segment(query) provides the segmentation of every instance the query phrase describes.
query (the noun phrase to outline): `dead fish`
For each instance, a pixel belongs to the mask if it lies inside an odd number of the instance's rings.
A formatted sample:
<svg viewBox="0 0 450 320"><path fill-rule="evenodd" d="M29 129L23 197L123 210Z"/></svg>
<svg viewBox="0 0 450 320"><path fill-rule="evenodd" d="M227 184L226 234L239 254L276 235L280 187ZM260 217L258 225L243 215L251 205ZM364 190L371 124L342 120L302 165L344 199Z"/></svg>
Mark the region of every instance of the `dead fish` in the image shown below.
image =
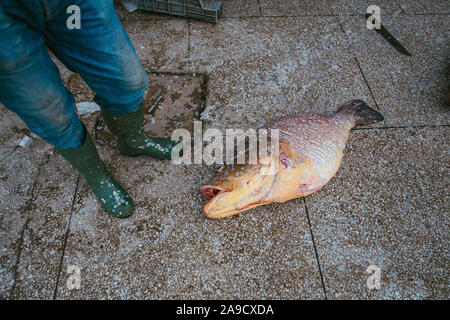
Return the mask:
<svg viewBox="0 0 450 320"><path fill-rule="evenodd" d="M203 209L208 218L224 218L256 207L274 202L283 202L308 195L320 189L333 177L340 167L343 156L343 151L351 129L357 125L367 125L376 123L384 119L382 115L368 106L364 101L357 99L345 102L335 113L327 115L310 113L299 113L283 117L264 126L267 129L279 129L279 152L276 159L278 163L277 170L274 174L264 174L265 166L261 164L261 158L257 164L225 165L220 169L216 178L209 184L202 187L202 193L210 199Z"/></svg>

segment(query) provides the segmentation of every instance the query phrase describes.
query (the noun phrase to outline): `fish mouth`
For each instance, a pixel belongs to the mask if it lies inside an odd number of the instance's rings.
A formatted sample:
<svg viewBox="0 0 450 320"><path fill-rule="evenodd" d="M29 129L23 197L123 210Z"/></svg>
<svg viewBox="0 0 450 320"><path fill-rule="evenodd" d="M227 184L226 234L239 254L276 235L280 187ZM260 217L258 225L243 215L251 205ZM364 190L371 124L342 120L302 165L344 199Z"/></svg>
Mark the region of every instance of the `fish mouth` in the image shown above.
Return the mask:
<svg viewBox="0 0 450 320"><path fill-rule="evenodd" d="M210 185L205 185L207 186L203 186L201 189L202 194L209 198L209 199L213 199L215 197L222 191L224 191L224 189L219 187Z"/></svg>
<svg viewBox="0 0 450 320"><path fill-rule="evenodd" d="M210 199L205 205L203 209L205 215L209 218L225 218L260 205L264 204L264 198L271 189L274 179L274 175L267 175L261 174L259 165L250 168L241 174L231 171L217 178L209 184L202 187L201 190L204 195Z"/></svg>
<svg viewBox="0 0 450 320"><path fill-rule="evenodd" d="M203 186L201 190L203 195L204 195L210 199L205 205L203 209L204 212L207 217L217 219L224 218L235 214L240 212L240 210L232 210L227 204L226 208L220 205L223 196L232 191L218 186L207 185Z"/></svg>
<svg viewBox="0 0 450 320"><path fill-rule="evenodd" d="M212 197L208 203L206 203L203 209L204 212L207 217L213 219L220 219L232 216L255 207L266 203L248 203L243 206L238 208L228 205L223 206L221 204L232 192L224 190L220 190ZM215 193L218 189L214 189Z"/></svg>
<svg viewBox="0 0 450 320"><path fill-rule="evenodd" d="M202 193L210 199L205 205L203 209L205 215L209 218L217 219L224 218L234 215L266 203L263 198L270 189L262 185L257 185L253 188L249 190L241 186L235 186L230 189L218 186L207 185L207 186L202 187ZM268 186L271 186L270 181Z"/></svg>

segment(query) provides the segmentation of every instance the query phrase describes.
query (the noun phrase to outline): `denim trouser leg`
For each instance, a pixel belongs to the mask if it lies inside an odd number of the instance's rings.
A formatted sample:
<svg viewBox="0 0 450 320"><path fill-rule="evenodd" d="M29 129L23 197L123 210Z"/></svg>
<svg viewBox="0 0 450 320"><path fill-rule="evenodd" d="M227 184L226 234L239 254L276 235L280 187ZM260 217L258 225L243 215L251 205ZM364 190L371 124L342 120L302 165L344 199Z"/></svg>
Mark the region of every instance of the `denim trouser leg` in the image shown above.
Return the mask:
<svg viewBox="0 0 450 320"><path fill-rule="evenodd" d="M72 94L64 87L58 70L49 56L44 46L45 39L41 33L24 22L10 17L4 13L0 6L0 102L13 112L17 113L32 131L56 147L62 149L78 148L83 142L84 135L82 126L74 111L74 99Z"/></svg>
<svg viewBox="0 0 450 320"><path fill-rule="evenodd" d="M139 60L132 44L126 32L118 18L112 0L58 0L59 3L65 2L63 13L51 18L47 24L45 31L48 46L62 62L81 76L96 94L94 99L101 107L114 114L125 114L136 111L143 101L143 96L148 85L148 77ZM68 14L65 13L65 8L70 5L79 5L81 14L81 28L70 30L65 27Z"/></svg>
<svg viewBox="0 0 450 320"><path fill-rule="evenodd" d="M80 74L87 83L96 93L95 101L103 108L115 114L123 114L134 112L143 101L143 95L147 87L148 78L123 27L118 18L111 0L2 0L0 7L0 51L0 102L21 117L31 130L59 149L72 149L80 147L84 140L82 125L74 111L74 100L72 94L64 88L57 69L46 52L44 42L68 68ZM78 5L81 11L81 29L68 30L66 23L69 16L66 12L66 8L71 5Z"/></svg>

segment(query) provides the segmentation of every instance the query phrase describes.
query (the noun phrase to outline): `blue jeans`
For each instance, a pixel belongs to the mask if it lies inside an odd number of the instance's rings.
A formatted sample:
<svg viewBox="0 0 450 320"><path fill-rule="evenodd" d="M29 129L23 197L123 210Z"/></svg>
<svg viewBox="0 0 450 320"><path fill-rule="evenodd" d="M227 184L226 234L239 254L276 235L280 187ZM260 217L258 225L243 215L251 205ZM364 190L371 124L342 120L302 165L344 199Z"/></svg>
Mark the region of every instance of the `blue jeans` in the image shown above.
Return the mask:
<svg viewBox="0 0 450 320"><path fill-rule="evenodd" d="M84 141L84 129L75 112L74 97L63 85L58 69L51 59L45 47L46 46L72 71L77 72L96 94L94 101L107 111L116 114L126 114L136 111L142 102L144 93L148 84L148 77L139 60L128 36L117 16L112 0L1 0L0 5L0 102L13 112L17 113L32 131L57 148L62 150L80 148ZM65 12L70 5L76 5L80 8L81 18L80 29L68 29L66 21L73 14Z"/></svg>

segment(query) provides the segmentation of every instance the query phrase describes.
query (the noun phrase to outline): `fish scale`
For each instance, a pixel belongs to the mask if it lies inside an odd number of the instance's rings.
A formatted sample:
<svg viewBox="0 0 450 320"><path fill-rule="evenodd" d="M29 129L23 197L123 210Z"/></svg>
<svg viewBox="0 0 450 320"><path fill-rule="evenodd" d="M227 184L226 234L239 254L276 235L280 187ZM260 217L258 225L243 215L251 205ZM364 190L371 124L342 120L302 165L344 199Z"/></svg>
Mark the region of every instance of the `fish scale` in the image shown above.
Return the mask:
<svg viewBox="0 0 450 320"><path fill-rule="evenodd" d="M202 187L202 193L210 198L203 210L208 218L223 218L263 205L273 202L283 202L296 198L309 195L324 186L337 172L342 161L344 148L352 128L357 125L369 125L383 120L383 116L379 112L372 109L362 100L356 99L345 102L335 113L329 115L310 113L299 113L283 117L264 126L265 129L278 129L280 152L267 155L277 164L274 174L267 174L266 167L262 165L263 159L258 159L258 164L227 165L222 168L215 179L209 184Z"/></svg>
<svg viewBox="0 0 450 320"><path fill-rule="evenodd" d="M354 123L351 117L339 113L331 115L305 114L297 114L283 118L268 126L268 128L275 129L280 129L280 142L287 141L292 148L298 153L308 158L316 166L327 166L333 168L338 164L339 156L345 145L349 134L349 130L353 127ZM283 134L289 131L289 134ZM333 159L335 161L332 167Z"/></svg>

